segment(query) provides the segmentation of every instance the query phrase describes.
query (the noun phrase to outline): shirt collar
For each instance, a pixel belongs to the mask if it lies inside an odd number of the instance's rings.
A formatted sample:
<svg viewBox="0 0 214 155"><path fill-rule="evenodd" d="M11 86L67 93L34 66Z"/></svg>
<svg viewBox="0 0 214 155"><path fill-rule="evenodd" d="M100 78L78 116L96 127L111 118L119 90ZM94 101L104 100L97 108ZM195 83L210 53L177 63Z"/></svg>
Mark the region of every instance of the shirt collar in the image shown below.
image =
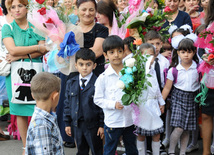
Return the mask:
<svg viewBox="0 0 214 155"><path fill-rule="evenodd" d="M106 75L110 75L114 74L118 76L119 76L112 67L111 64L110 64L106 70L106 72L105 70Z"/></svg>
<svg viewBox="0 0 214 155"><path fill-rule="evenodd" d="M85 87L90 80L93 74L93 72L92 72L83 78L81 75L80 73L79 75L79 80L81 84L82 82L81 80L82 78L87 80L85 83Z"/></svg>
<svg viewBox="0 0 214 155"><path fill-rule="evenodd" d="M54 122L56 122L56 114L52 113L52 114L36 106L35 107L35 113L37 113L37 114L42 116Z"/></svg>
<svg viewBox="0 0 214 155"><path fill-rule="evenodd" d="M195 61L192 61L192 65L190 66L188 70L191 69L196 69L197 67L197 65ZM177 70L181 70L184 69L185 71L185 68L180 64L182 63L179 63L176 68Z"/></svg>

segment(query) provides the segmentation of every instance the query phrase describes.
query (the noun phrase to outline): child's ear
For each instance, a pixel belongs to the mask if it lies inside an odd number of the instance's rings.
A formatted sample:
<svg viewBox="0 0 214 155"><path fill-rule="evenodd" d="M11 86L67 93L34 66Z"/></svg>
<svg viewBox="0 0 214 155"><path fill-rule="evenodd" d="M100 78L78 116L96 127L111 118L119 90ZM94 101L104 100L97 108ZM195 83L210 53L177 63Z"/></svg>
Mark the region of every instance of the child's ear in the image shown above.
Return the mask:
<svg viewBox="0 0 214 155"><path fill-rule="evenodd" d="M93 68L94 70L96 68L97 64L98 63L94 63Z"/></svg>
<svg viewBox="0 0 214 155"><path fill-rule="evenodd" d="M52 99L54 100L58 99L60 94L58 93L60 92L54 91L52 94Z"/></svg>
<svg viewBox="0 0 214 155"><path fill-rule="evenodd" d="M77 69L77 61L75 64L75 68Z"/></svg>
<svg viewBox="0 0 214 155"><path fill-rule="evenodd" d="M107 53L103 52L104 57L107 59L108 59Z"/></svg>

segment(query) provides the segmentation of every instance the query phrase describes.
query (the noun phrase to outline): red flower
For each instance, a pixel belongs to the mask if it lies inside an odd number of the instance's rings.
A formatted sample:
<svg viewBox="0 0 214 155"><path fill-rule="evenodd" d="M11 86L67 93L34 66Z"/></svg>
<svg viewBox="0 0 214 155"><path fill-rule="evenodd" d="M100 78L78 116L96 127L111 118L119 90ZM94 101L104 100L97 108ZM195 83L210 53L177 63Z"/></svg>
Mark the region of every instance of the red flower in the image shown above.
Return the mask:
<svg viewBox="0 0 214 155"><path fill-rule="evenodd" d="M43 7L37 11L38 13L39 11L40 15L45 15L46 13L46 9L47 8Z"/></svg>
<svg viewBox="0 0 214 155"><path fill-rule="evenodd" d="M168 38L168 41L171 45L171 38Z"/></svg>
<svg viewBox="0 0 214 155"><path fill-rule="evenodd" d="M54 24L53 20L50 18L44 23L50 23Z"/></svg>
<svg viewBox="0 0 214 155"><path fill-rule="evenodd" d="M153 15L150 11L149 13L152 18Z"/></svg>
<svg viewBox="0 0 214 155"><path fill-rule="evenodd" d="M145 35L147 32L145 31L141 34Z"/></svg>
<svg viewBox="0 0 214 155"><path fill-rule="evenodd" d="M142 43L142 39L137 39L135 40L134 40L133 44L136 45L141 45Z"/></svg>
<svg viewBox="0 0 214 155"><path fill-rule="evenodd" d="M213 54L209 54L208 59L209 62L211 59L214 59L214 55Z"/></svg>
<svg viewBox="0 0 214 155"><path fill-rule="evenodd" d="M168 13L172 12L172 11L167 5L164 10L164 12Z"/></svg>
<svg viewBox="0 0 214 155"><path fill-rule="evenodd" d="M44 0L36 0L37 3L42 4L46 1Z"/></svg>

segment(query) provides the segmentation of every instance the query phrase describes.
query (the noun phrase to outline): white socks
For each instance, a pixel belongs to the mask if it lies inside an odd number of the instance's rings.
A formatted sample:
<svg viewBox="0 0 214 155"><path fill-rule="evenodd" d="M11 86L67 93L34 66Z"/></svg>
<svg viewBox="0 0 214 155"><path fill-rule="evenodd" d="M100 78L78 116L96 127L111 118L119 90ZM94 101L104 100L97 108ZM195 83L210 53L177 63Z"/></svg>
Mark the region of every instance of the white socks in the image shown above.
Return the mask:
<svg viewBox="0 0 214 155"><path fill-rule="evenodd" d="M137 143L138 155L146 155L145 145L145 141L141 141L137 140Z"/></svg>
<svg viewBox="0 0 214 155"><path fill-rule="evenodd" d="M137 144L138 154L141 155L146 155L145 141L141 141L137 140ZM159 155L160 149L160 142L161 141L157 142L152 141L152 147L153 155Z"/></svg>
<svg viewBox="0 0 214 155"><path fill-rule="evenodd" d="M153 155L159 155L160 153L160 142L161 141L157 142L152 141L152 147Z"/></svg>

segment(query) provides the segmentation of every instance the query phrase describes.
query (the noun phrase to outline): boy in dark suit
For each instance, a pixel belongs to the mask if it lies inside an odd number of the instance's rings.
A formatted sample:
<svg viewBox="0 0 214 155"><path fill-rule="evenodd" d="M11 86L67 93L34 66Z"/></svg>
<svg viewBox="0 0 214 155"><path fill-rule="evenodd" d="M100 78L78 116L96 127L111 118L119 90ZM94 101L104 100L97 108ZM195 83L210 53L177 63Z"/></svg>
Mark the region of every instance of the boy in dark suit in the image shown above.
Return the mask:
<svg viewBox="0 0 214 155"><path fill-rule="evenodd" d="M77 147L78 151L77 154L82 155L89 154L89 147L93 155L103 155L103 146L102 139L104 135L104 115L102 109L95 105L93 101L93 98L95 90L94 84L97 78L92 71L96 68L95 59L96 59L95 54L91 49L82 48L76 53L75 62L76 60L75 66L80 74L76 76L67 81L67 85L65 95L65 99L64 103L65 105L64 112L65 130L67 135L69 136L73 135L76 142Z"/></svg>

